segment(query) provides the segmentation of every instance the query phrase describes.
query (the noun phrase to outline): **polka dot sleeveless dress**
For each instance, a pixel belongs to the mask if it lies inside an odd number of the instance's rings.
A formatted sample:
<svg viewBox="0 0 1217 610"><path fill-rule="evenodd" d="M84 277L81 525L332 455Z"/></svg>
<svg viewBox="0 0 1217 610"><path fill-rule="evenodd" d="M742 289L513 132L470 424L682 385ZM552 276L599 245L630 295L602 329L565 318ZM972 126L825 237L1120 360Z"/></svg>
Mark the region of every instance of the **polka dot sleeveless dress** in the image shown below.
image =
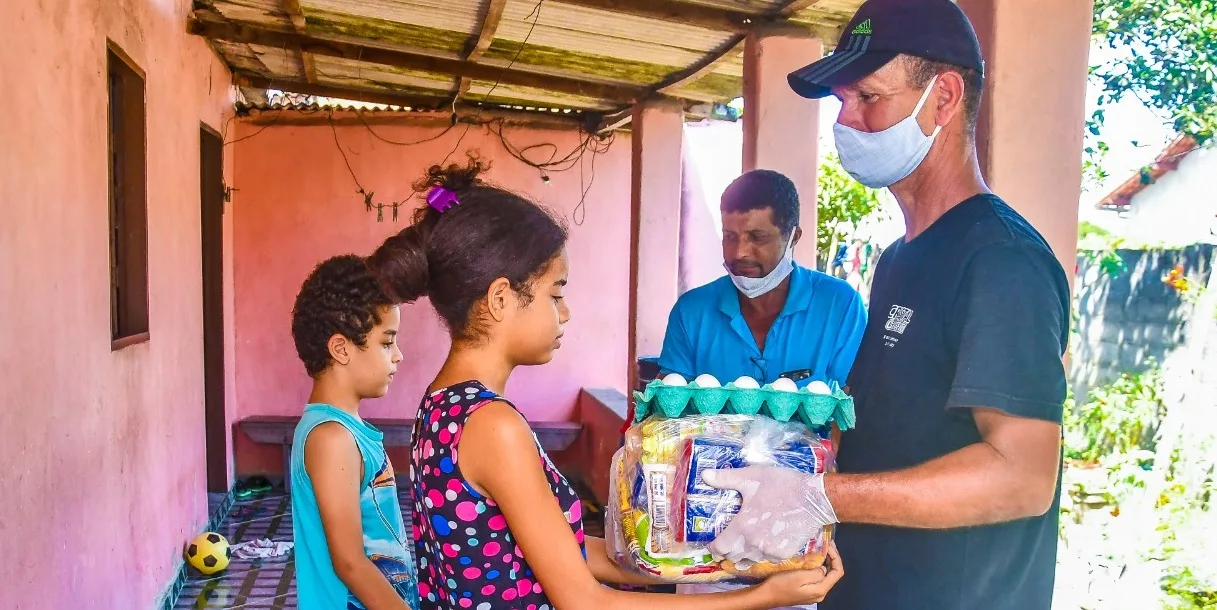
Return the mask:
<svg viewBox="0 0 1217 610"><path fill-rule="evenodd" d="M413 534L418 565L419 591L422 609L529 610L551 610L552 606L507 526L505 518L493 500L480 494L462 478L458 466L457 448L467 418L479 408L493 401L503 399L477 382L469 382L436 391L423 399L415 425L410 473L414 486ZM550 481L550 487L582 548L584 541L580 498L554 466L538 442L542 467Z"/></svg>

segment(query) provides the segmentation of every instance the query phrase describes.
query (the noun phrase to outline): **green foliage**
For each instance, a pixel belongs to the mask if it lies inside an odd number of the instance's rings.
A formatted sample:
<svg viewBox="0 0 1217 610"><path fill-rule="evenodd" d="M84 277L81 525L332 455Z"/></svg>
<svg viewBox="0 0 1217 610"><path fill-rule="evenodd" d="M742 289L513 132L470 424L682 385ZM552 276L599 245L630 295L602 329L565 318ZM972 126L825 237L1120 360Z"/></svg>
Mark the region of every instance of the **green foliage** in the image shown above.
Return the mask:
<svg viewBox="0 0 1217 610"><path fill-rule="evenodd" d="M881 211L878 191L865 186L853 179L844 169L835 153L830 153L819 167L817 195L817 223L816 240L817 252L830 258L836 254L830 251L835 240L839 241L857 230L862 221Z"/></svg>
<svg viewBox="0 0 1217 610"><path fill-rule="evenodd" d="M1140 452L1149 452L1151 456L1155 446L1154 435L1167 408L1163 399L1161 372L1155 367L1143 373L1125 373L1109 386L1092 389L1085 404L1078 406L1067 404L1064 425L1066 432L1066 459L1086 462L1097 462L1110 455L1132 455L1139 463L1145 456Z"/></svg>
<svg viewBox="0 0 1217 610"><path fill-rule="evenodd" d="M1125 243L1122 238L1111 239L1107 238L1097 238L1092 235L1083 242L1079 241L1079 252L1089 263L1098 265L1101 273L1113 278L1122 274L1127 269L1124 260L1117 250Z"/></svg>
<svg viewBox="0 0 1217 610"><path fill-rule="evenodd" d="M1083 185L1087 190L1101 186L1109 178L1109 174L1103 167L1103 163L1109 151L1109 145L1103 141L1095 141L1101 128L1101 122L1096 122L1093 116L1087 123L1086 143L1084 148L1083 169Z"/></svg>
<svg viewBox="0 0 1217 610"><path fill-rule="evenodd" d="M1150 561L1160 566L1161 607L1173 610L1217 610L1217 568L1211 563L1211 533L1217 526L1217 515L1212 510L1215 464L1212 458L1212 438L1202 431L1194 435L1181 429L1166 456L1166 441L1159 439L1159 430L1167 414L1163 375L1152 361L1147 373L1127 373L1108 386L1092 389L1083 405L1076 405L1072 395L1067 399L1064 423L1066 467L1064 483L1070 502L1062 502L1061 537L1068 540L1084 521L1086 513L1100 510L1106 524L1102 539L1109 539L1114 531L1141 525L1124 519L1141 517L1120 516L1122 505L1150 502L1153 534L1143 547L1114 546L1100 553L1108 561L1117 565L1130 561Z"/></svg>
<svg viewBox="0 0 1217 610"><path fill-rule="evenodd" d="M1158 523L1156 530L1160 537L1160 543L1146 554L1146 559L1161 562L1162 570L1159 584L1164 594L1163 607L1172 610L1217 610L1217 572L1211 559L1212 553L1211 544L1205 542L1213 540L1214 516L1211 500L1214 488L1213 473L1214 465L1207 447L1202 443L1198 446L1187 446L1186 451L1177 447L1171 456L1166 488L1161 492L1155 504Z"/></svg>
<svg viewBox="0 0 1217 610"><path fill-rule="evenodd" d="M1109 147L1099 136L1105 121L1105 107L1131 93L1177 132L1189 134L1202 144L1217 133L1217 0L1095 0L1093 34L1096 41L1113 51L1114 58L1090 68L1090 78L1101 87L1096 107L1087 123L1083 181L1089 186L1096 186L1108 177L1101 165Z"/></svg>
<svg viewBox="0 0 1217 610"><path fill-rule="evenodd" d="M1096 239L1101 239L1105 241L1110 241L1112 237L1111 232L1089 221L1081 220L1078 226L1078 238L1080 242L1093 238Z"/></svg>
<svg viewBox="0 0 1217 610"><path fill-rule="evenodd" d="M1095 0L1093 35L1110 48L1119 51L1117 58L1105 64L1091 67L1091 75L1103 86L1098 109L1092 117L1101 126L1103 119L1102 106L1131 92L1146 105L1167 115L1176 131L1189 134L1201 141L1208 140L1217 130L1217 0Z"/></svg>

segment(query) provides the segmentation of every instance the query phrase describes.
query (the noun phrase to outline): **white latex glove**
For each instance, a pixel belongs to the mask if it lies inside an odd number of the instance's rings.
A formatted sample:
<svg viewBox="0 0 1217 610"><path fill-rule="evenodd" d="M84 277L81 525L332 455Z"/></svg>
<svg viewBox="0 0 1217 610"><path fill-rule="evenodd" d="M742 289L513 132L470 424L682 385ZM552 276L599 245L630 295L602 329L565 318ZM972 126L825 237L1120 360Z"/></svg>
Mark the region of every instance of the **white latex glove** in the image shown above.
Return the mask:
<svg viewBox="0 0 1217 610"><path fill-rule="evenodd" d="M826 526L837 522L836 514L824 491L823 474L806 474L790 468L765 465L734 469L707 470L702 475L705 483L715 488L735 490L742 495L742 503L739 511L710 545L709 550L715 555L744 565L760 561L781 562L795 556Z"/></svg>

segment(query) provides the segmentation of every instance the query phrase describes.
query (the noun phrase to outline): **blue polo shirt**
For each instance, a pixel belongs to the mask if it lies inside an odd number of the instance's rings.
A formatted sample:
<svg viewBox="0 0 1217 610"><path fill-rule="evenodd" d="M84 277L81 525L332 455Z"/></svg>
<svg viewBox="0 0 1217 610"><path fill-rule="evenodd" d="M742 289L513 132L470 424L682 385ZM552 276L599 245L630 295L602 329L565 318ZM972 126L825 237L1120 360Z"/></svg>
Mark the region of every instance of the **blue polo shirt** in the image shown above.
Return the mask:
<svg viewBox="0 0 1217 610"><path fill-rule="evenodd" d="M701 374L711 374L724 384L745 375L755 378L762 384L771 383L784 374L806 370L810 376L797 384L802 387L813 380L834 381L844 387L867 324L867 312L859 294L845 281L796 264L790 276L790 288L786 303L767 334L764 350L759 349L741 312L738 291L727 275L687 292L679 298L670 315L659 362L663 374L676 372L690 379Z"/></svg>

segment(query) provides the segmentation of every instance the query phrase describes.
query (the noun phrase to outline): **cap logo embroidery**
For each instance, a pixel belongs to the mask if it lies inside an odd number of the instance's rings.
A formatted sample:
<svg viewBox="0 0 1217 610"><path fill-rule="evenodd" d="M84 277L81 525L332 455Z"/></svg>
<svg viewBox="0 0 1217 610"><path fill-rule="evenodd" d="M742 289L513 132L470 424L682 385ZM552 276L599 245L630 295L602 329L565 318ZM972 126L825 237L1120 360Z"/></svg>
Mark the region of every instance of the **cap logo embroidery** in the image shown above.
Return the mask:
<svg viewBox="0 0 1217 610"><path fill-rule="evenodd" d="M873 34L872 29L871 19L867 19L856 26L851 33L851 35L866 35L868 36Z"/></svg>

